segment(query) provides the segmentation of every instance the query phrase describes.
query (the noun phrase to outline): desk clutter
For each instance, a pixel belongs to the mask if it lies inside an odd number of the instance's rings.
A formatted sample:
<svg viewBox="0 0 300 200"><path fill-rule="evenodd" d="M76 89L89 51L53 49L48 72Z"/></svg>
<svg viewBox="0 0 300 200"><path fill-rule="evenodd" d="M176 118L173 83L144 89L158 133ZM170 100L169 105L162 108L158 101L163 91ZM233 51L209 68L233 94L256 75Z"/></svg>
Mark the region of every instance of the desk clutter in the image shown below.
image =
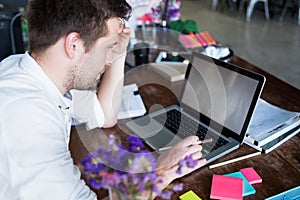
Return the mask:
<svg viewBox="0 0 300 200"><path fill-rule="evenodd" d="M217 41L213 38L209 32L205 31L206 32L202 32L195 34L194 33L186 35L185 34L179 35L179 40L185 48L190 49L192 48L205 47L212 45L217 45Z"/></svg>
<svg viewBox="0 0 300 200"><path fill-rule="evenodd" d="M256 191L252 185L252 184L261 183L262 179L252 167L248 167L250 168L244 168L237 172L232 173L223 175L214 174L212 178L211 190L210 197L212 199L224 199L241 200L245 196L251 195L256 193Z"/></svg>
<svg viewBox="0 0 300 200"><path fill-rule="evenodd" d="M208 31L203 31L205 32L195 33L191 33L187 35L183 34L179 35L178 38L179 42L188 50L190 50L195 51L193 50L199 51L204 54L209 56L220 60L227 61L233 56L233 51L229 48L218 43Z"/></svg>
<svg viewBox="0 0 300 200"><path fill-rule="evenodd" d="M252 195L256 193L256 191L252 185L258 183L262 183L262 179L256 171L251 167L241 169L237 172L235 172L228 174L221 175L217 174L213 174L212 179L210 197L212 199L219 199L242 200L246 196ZM198 196L191 190L179 196L180 200L200 200L202 199Z"/></svg>
<svg viewBox="0 0 300 200"><path fill-rule="evenodd" d="M190 54L186 52L179 53L177 52L171 52L161 51L158 55L155 61L155 63L151 63L151 68L158 73L167 79L168 81L173 82L179 81L184 79L185 77L186 70L189 62L190 56Z"/></svg>
<svg viewBox="0 0 300 200"><path fill-rule="evenodd" d="M257 104L252 118L250 122L249 127L247 131L245 139L245 143L253 148L262 152L266 154L272 151L279 146L295 135L299 133L300 129L300 112L295 112L289 111L278 107L260 98Z"/></svg>
<svg viewBox="0 0 300 200"><path fill-rule="evenodd" d="M132 84L123 86L123 92L120 110L117 116L117 119L123 119L141 116L145 114L146 113L146 109L143 101L138 91L138 86L134 83Z"/></svg>

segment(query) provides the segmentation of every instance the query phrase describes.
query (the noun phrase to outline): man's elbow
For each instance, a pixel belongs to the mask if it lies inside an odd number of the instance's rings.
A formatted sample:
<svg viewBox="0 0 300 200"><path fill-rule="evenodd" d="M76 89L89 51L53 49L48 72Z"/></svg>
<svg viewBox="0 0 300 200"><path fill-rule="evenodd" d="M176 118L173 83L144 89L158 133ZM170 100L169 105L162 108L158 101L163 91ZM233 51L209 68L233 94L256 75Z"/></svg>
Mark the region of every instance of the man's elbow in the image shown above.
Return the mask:
<svg viewBox="0 0 300 200"><path fill-rule="evenodd" d="M116 117L113 117L109 118L105 118L105 119L104 123L103 128L110 128L116 125L117 121L117 118Z"/></svg>

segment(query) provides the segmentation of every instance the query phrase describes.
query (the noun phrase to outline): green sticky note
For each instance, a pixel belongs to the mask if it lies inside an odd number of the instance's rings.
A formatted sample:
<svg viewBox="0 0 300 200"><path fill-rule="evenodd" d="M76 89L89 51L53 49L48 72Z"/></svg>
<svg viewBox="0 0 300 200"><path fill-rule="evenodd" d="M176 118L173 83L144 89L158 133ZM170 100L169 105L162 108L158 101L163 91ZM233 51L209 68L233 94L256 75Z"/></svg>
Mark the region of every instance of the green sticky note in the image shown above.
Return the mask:
<svg viewBox="0 0 300 200"><path fill-rule="evenodd" d="M181 200L201 200L201 198L195 194L191 189L190 191L189 191L185 193L179 197Z"/></svg>
<svg viewBox="0 0 300 200"><path fill-rule="evenodd" d="M235 177L238 178L242 178L243 180L243 196L247 196L253 194L257 193L256 192L256 191L246 178L241 172L233 172L235 173L226 174L225 176Z"/></svg>

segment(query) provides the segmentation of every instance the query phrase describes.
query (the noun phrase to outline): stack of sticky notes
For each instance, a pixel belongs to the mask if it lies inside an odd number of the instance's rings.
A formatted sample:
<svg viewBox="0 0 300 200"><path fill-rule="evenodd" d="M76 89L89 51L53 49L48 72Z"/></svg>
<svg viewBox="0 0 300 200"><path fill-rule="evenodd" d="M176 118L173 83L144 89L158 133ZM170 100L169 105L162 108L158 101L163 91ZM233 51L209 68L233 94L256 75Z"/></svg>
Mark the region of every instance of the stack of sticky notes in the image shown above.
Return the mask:
<svg viewBox="0 0 300 200"><path fill-rule="evenodd" d="M179 40L185 48L189 48L206 47L212 45L217 45L217 43L215 39L213 38L209 32L205 31L197 34L195 34L183 35L185 34L179 35Z"/></svg>
<svg viewBox="0 0 300 200"><path fill-rule="evenodd" d="M241 200L243 197L243 180L239 178L232 177L220 175L213 174L212 184L210 198L215 199L222 199Z"/></svg>
<svg viewBox="0 0 300 200"><path fill-rule="evenodd" d="M197 195L191 190L185 193L179 197L180 199L181 200L201 200L201 198Z"/></svg>
<svg viewBox="0 0 300 200"><path fill-rule="evenodd" d="M250 184L261 183L262 181L262 179L252 167L248 167L250 168L244 168L239 171L246 177L246 178L249 182Z"/></svg>
<svg viewBox="0 0 300 200"><path fill-rule="evenodd" d="M215 199L224 199L239 200L243 199L243 196L247 196L253 194L255 194L256 191L251 184L263 182L261 178L251 166L250 168L246 168L242 169L238 172L236 172L224 175L220 175L214 174L212 180L212 182L210 198Z"/></svg>

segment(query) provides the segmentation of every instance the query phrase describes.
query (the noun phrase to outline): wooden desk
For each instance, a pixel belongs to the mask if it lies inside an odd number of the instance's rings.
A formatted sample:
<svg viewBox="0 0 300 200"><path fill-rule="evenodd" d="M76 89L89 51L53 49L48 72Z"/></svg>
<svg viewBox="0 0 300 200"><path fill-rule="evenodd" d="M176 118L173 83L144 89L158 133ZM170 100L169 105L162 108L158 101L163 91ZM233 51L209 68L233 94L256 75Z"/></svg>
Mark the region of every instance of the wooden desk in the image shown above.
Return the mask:
<svg viewBox="0 0 300 200"><path fill-rule="evenodd" d="M245 160L219 167L211 170L206 166L174 182L184 182L184 190L173 195L171 199L178 199L179 195L191 189L200 196L204 200L209 199L212 176L214 174L223 174L235 172L242 168L249 167L254 167L263 179L263 183L255 184L256 194L244 198L245 200L252 199L263 199L300 185L300 135L298 134L268 154L258 156ZM140 86L140 92L147 108L153 110L157 109L161 106L167 106L177 101L181 86L180 82L170 83L154 72L145 66L145 67L134 69L128 72L125 77L125 83L128 84L134 82ZM266 72L238 57L235 55L231 61L234 64L259 73L264 75L267 79L262 95L262 98L273 104L289 110L300 112L300 91ZM131 132L125 125L126 120L120 120L116 126L110 129L96 129L87 133L82 125L72 129L70 144L70 149L76 165L89 151L96 150L101 143L101 138L103 133L107 135L111 133L118 135L122 138ZM230 159L254 152L256 151L246 145L242 145L239 149L215 161L210 164L218 163ZM96 191L100 198L104 197L107 193L103 191Z"/></svg>

